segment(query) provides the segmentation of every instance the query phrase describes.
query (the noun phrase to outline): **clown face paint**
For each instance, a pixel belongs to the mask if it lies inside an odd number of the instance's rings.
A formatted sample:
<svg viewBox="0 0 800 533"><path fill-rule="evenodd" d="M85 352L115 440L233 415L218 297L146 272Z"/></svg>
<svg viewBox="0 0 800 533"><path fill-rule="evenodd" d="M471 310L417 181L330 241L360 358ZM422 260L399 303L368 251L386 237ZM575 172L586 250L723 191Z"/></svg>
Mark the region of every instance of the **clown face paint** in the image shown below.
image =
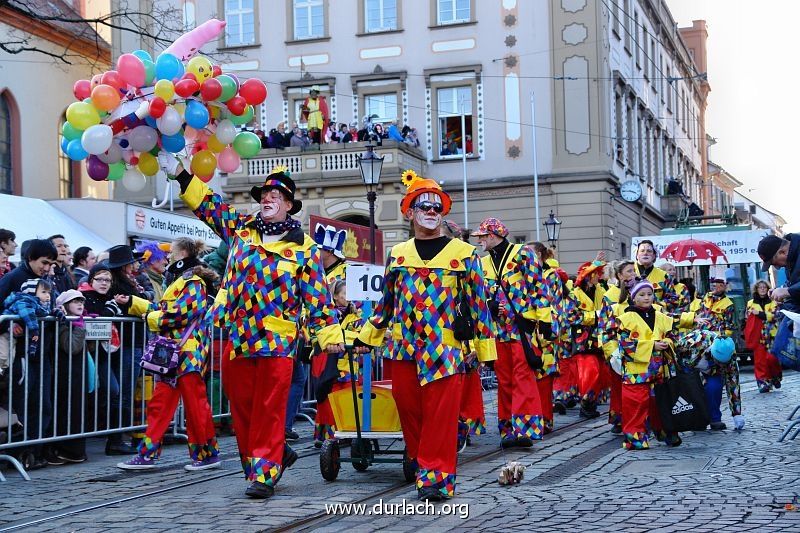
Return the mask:
<svg viewBox="0 0 800 533"><path fill-rule="evenodd" d="M261 209L260 213L263 220L268 222L272 222L285 219L289 208L289 203L281 192L275 189L262 192L260 205Z"/></svg>
<svg viewBox="0 0 800 533"><path fill-rule="evenodd" d="M420 226L429 230L434 230L438 228L442 222L442 214L436 212L433 208L423 211L415 206L424 202L442 205L442 199L438 194L432 193L422 193L415 199L414 218L415 222Z"/></svg>

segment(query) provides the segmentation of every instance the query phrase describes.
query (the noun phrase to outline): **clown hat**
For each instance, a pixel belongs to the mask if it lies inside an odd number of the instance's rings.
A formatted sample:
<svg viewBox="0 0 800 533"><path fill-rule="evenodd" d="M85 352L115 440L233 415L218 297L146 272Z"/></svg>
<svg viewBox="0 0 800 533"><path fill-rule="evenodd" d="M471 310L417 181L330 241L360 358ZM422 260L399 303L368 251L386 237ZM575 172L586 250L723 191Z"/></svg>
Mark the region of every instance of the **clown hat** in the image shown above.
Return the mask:
<svg viewBox="0 0 800 533"><path fill-rule="evenodd" d="M345 259L343 248L346 238L346 230L337 230L334 226L317 223L314 233L314 240L321 249L331 252L335 256L341 259Z"/></svg>
<svg viewBox="0 0 800 533"><path fill-rule="evenodd" d="M441 186L434 180L420 177L412 170L406 170L401 176L401 180L407 189L406 194L401 202L401 207L403 214L413 207L415 199L422 194L436 194L441 198L443 207L442 215L447 215L450 211L452 202L448 194L442 190Z"/></svg>
<svg viewBox="0 0 800 533"><path fill-rule="evenodd" d="M499 237L504 238L509 235L509 230L499 219L491 217L481 222L477 229L470 235L475 236L487 236L485 235L493 234Z"/></svg>
<svg viewBox="0 0 800 533"><path fill-rule="evenodd" d="M576 278L575 283L576 286L580 286L584 279L588 278L592 273L598 270L603 268L605 266L605 262L599 261L590 261L582 264L578 269Z"/></svg>
<svg viewBox="0 0 800 533"><path fill-rule="evenodd" d="M290 177L289 169L285 166L275 166L267 176L263 185L251 187L251 196L255 202L260 203L262 193L267 190L276 189L280 191L292 202L292 206L288 212L289 216L295 214L302 209L302 202L295 199L296 189L296 185Z"/></svg>
<svg viewBox="0 0 800 533"><path fill-rule="evenodd" d="M139 258L139 259L146 267L154 262L162 259L166 259L171 249L171 243L161 243L151 240L141 240L136 246L134 252L134 256Z"/></svg>

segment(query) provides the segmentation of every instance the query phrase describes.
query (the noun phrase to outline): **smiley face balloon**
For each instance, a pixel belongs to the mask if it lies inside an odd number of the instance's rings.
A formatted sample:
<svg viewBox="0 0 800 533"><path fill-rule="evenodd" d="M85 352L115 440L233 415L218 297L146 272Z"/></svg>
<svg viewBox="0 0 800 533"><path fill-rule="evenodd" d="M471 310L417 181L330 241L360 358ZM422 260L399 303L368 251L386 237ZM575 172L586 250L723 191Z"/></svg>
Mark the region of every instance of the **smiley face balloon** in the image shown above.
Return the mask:
<svg viewBox="0 0 800 533"><path fill-rule="evenodd" d="M194 57L188 62L186 70L194 74L199 84L202 85L204 81L213 77L213 72L211 60L199 55Z"/></svg>

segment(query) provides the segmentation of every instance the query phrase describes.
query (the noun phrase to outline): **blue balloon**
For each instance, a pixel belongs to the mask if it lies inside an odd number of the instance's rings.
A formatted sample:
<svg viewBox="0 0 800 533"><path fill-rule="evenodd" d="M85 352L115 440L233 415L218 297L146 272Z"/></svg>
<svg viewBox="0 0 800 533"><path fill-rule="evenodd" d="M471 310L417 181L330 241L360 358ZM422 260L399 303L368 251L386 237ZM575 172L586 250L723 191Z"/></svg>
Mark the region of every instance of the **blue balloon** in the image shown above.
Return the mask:
<svg viewBox="0 0 800 533"><path fill-rule="evenodd" d="M62 137L60 145L62 151L65 155L69 156L68 148L70 141L66 137Z"/></svg>
<svg viewBox="0 0 800 533"><path fill-rule="evenodd" d="M209 112L205 106L195 100L189 100L184 114L186 124L196 129L202 129L209 123Z"/></svg>
<svg viewBox="0 0 800 533"><path fill-rule="evenodd" d="M161 53L156 60L155 66L156 78L161 79L171 80L182 77L184 73L184 65L177 57L172 54L166 53Z"/></svg>
<svg viewBox="0 0 800 533"><path fill-rule="evenodd" d="M142 61L147 60L152 62L152 56L147 52L143 50L137 50L131 53Z"/></svg>
<svg viewBox="0 0 800 533"><path fill-rule="evenodd" d="M145 119L145 123L149 126L153 128L157 128L157 123L156 119L148 115Z"/></svg>
<svg viewBox="0 0 800 533"><path fill-rule="evenodd" d="M86 159L89 154L84 149L81 143L81 139L74 139L68 143L66 152L69 158L76 161L80 161Z"/></svg>
<svg viewBox="0 0 800 533"><path fill-rule="evenodd" d="M161 138L162 144L162 148L168 152L176 153L184 149L186 145L185 137L180 133L177 134L170 136L162 135Z"/></svg>

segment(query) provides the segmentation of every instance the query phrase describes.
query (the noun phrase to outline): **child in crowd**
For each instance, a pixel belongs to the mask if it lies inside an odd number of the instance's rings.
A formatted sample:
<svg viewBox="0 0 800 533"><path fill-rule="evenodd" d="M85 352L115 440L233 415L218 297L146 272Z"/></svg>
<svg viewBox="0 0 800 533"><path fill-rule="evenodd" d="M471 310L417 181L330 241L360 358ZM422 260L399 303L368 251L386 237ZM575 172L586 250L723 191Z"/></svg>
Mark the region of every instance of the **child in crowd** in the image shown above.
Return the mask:
<svg viewBox="0 0 800 533"><path fill-rule="evenodd" d="M4 313L18 315L26 327L28 338L28 355L35 356L38 352L40 333L39 319L49 315L51 311L51 295L53 288L50 282L41 278L34 278L24 282L18 292L11 293L4 302ZM7 368L13 359L13 353L8 353L4 360L0 360L0 367ZM0 344L9 347L8 339L9 331L0 335ZM4 357L0 351L0 357Z"/></svg>

